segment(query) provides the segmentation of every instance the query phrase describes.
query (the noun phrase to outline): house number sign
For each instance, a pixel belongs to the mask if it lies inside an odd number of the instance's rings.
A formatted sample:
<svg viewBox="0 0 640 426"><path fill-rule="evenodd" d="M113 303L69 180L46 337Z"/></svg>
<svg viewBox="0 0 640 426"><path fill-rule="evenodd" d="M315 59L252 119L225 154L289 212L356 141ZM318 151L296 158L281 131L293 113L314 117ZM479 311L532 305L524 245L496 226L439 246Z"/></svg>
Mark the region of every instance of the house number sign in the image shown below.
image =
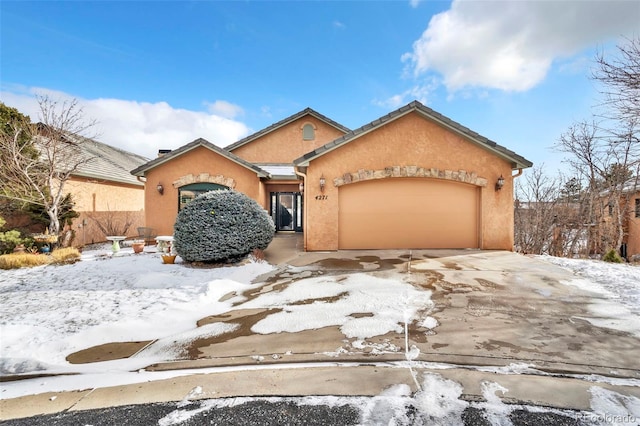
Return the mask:
<svg viewBox="0 0 640 426"><path fill-rule="evenodd" d="M326 195L319 195L315 196L315 199L318 200L327 200L328 198L328 196Z"/></svg>

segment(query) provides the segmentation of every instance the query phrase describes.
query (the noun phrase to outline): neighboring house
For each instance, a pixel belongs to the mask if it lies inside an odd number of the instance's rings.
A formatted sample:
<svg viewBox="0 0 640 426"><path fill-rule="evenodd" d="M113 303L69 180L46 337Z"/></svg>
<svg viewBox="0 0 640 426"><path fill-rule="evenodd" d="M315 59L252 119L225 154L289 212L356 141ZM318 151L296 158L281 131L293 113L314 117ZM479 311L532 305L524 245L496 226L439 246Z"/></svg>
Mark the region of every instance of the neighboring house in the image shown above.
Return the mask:
<svg viewBox="0 0 640 426"><path fill-rule="evenodd" d="M640 257L640 188L638 188L630 198L630 202L631 208L629 213L627 227L626 243L627 257L630 259L635 256L635 258Z"/></svg>
<svg viewBox="0 0 640 426"><path fill-rule="evenodd" d="M223 149L200 138L134 169L131 173L146 179L145 196L146 225L163 234L171 234L179 208L199 193L222 187L238 190L253 198L271 214L278 231L304 231L305 250L408 248L452 248L513 249L513 178L532 165L530 161L417 102L413 102L353 131L310 109L306 109Z"/></svg>
<svg viewBox="0 0 640 426"><path fill-rule="evenodd" d="M616 227L621 226L623 235L622 240L622 245L619 250L620 255L629 260L633 258L638 262L640 255L640 188L635 180L623 188L617 203L613 200L609 199L605 191L602 198L606 200L603 205L603 216L598 229L600 235L615 235ZM615 219L620 211L622 213L621 224Z"/></svg>
<svg viewBox="0 0 640 426"><path fill-rule="evenodd" d="M129 223L126 236L137 236L137 227L144 226L144 183L131 175L130 170L149 161L149 159L87 138L74 138L82 149L82 154L87 160L66 183L65 192L71 193L75 203L74 210L81 215L73 221L71 228L76 233L73 245L79 246L95 242L107 241L105 233L100 227L116 230L121 230Z"/></svg>

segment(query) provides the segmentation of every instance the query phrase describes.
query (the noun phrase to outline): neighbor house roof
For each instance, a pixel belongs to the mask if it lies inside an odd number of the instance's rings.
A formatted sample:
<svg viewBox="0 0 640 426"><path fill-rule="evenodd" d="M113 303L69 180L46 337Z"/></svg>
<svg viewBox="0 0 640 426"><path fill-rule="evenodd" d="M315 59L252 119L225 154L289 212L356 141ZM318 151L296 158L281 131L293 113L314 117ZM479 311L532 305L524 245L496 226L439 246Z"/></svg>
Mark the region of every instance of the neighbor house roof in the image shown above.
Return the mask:
<svg viewBox="0 0 640 426"><path fill-rule="evenodd" d="M284 126L307 115L310 115L328 124L345 133L351 131L348 128L321 114L310 108L307 108L299 112L273 124L224 148L228 151L232 151L257 139Z"/></svg>
<svg viewBox="0 0 640 426"><path fill-rule="evenodd" d="M65 132L63 134L65 140L80 148L74 155L79 157L74 157L72 161L75 164L80 163L72 175L76 177L82 177L95 180L106 181L128 184L139 186L144 186L137 178L131 175L130 170L143 164L149 160L145 157L129 152L114 147L89 138Z"/></svg>
<svg viewBox="0 0 640 426"><path fill-rule="evenodd" d="M175 150L169 152L138 167L130 171L130 174L137 176L144 176L147 171L154 168L190 151L199 147L204 147L256 173L258 177L264 177L269 178L270 174L266 171L255 165L246 161L235 155L213 144L202 138L198 138L192 142L185 145Z"/></svg>
<svg viewBox="0 0 640 426"><path fill-rule="evenodd" d="M531 167L533 163L512 151L483 136L429 108L417 101L413 101L407 105L400 108L388 114L342 136L302 156L294 161L295 166L308 166L311 161L374 130L410 113L415 112L419 113L428 119L464 137L474 143L504 159L512 163L512 169L524 168Z"/></svg>

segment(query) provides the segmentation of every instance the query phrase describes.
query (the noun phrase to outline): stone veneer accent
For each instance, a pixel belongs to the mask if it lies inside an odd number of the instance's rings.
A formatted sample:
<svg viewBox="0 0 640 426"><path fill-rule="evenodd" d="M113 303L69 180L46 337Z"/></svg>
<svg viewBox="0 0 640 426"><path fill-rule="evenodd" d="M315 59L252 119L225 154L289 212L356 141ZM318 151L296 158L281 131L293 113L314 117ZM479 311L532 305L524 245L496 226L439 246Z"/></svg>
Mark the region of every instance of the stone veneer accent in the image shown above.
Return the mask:
<svg viewBox="0 0 640 426"><path fill-rule="evenodd" d="M480 177L474 172L468 172L464 170L455 171L447 170L442 170L435 168L429 168L414 166L390 166L380 170L367 170L361 169L354 173L346 173L341 177L333 179L334 186L338 187L348 184L363 181L396 177L423 177L440 179L466 183L482 187L487 186L487 179Z"/></svg>
<svg viewBox="0 0 640 426"><path fill-rule="evenodd" d="M226 186L232 189L236 186L236 182L233 178L225 177L221 175L213 175L213 176L208 173L201 173L197 175L189 174L181 177L172 183L175 189L189 184L196 183L212 183Z"/></svg>

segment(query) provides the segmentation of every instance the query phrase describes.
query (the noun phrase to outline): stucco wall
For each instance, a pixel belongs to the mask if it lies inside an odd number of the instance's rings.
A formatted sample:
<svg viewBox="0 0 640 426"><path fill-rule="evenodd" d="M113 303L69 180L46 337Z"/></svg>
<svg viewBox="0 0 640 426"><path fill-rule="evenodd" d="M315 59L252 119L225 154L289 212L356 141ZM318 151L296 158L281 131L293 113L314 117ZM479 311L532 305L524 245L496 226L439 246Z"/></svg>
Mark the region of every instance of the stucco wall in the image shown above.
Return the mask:
<svg viewBox="0 0 640 426"><path fill-rule="evenodd" d="M255 172L228 159L205 147L198 147L148 171L146 175L145 210L146 226L154 228L158 235L172 235L175 221L178 211L178 188L189 183L207 181L219 181L228 180L235 189L258 201L265 199L263 186ZM162 184L164 191L162 195L156 190L157 184Z"/></svg>
<svg viewBox="0 0 640 426"><path fill-rule="evenodd" d="M475 184L480 187L480 247L484 249L498 249L513 250L513 183L510 164L495 155L414 112L397 119L312 161L307 170L307 182L305 186L305 201L306 215L314 220L306 220L306 250L338 250L338 233L339 187L335 187L334 180L342 178L346 173L356 173L360 170L383 170L389 167L415 166L452 172L465 171L465 175L475 176ZM502 191L495 191L494 184L501 174L506 179ZM318 182L323 175L327 182L325 192L321 193ZM372 202L384 202L384 200L372 200ZM447 177L453 178L450 172Z"/></svg>
<svg viewBox="0 0 640 426"><path fill-rule="evenodd" d="M66 228L75 231L75 237L72 243L75 247L87 244L106 241L106 236L96 222L100 222L105 228L109 224L115 229L123 229L129 224L126 236L132 237L137 235L137 227L144 226L144 187L100 180L91 179L80 177L73 177L65 184L65 192L71 193L75 204L74 210L81 214L74 220L71 226Z"/></svg>
<svg viewBox="0 0 640 426"><path fill-rule="evenodd" d="M635 194L635 196L631 198L630 203L630 208L628 228L627 247L627 253L628 257L638 254L640 254L640 218L635 216L635 205L636 199L640 199L640 192Z"/></svg>
<svg viewBox="0 0 640 426"><path fill-rule="evenodd" d="M289 163L303 155L343 135L341 131L312 116L305 116L232 151L236 155L250 162L257 163ZM302 128L307 122L315 126L315 140L303 140Z"/></svg>
<svg viewBox="0 0 640 426"><path fill-rule="evenodd" d="M75 205L75 211L136 211L144 209L144 188L142 185L138 186L122 184L106 181L100 181L79 177L75 177L66 182L65 188L65 192L71 192Z"/></svg>

